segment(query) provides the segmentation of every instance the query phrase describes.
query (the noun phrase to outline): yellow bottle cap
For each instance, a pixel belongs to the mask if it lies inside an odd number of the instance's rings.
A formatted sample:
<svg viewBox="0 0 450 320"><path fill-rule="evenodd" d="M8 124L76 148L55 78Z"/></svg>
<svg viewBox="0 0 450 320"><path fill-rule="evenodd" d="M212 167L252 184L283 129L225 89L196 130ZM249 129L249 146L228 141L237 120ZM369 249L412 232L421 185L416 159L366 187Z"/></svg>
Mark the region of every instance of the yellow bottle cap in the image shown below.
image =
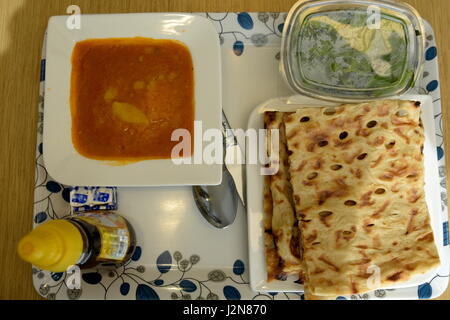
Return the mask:
<svg viewBox="0 0 450 320"><path fill-rule="evenodd" d="M24 260L43 270L55 272L64 272L71 266L76 264L80 258L83 252L83 238L78 228L70 222L65 220L52 220L36 228L19 242L17 250L20 257Z"/></svg>

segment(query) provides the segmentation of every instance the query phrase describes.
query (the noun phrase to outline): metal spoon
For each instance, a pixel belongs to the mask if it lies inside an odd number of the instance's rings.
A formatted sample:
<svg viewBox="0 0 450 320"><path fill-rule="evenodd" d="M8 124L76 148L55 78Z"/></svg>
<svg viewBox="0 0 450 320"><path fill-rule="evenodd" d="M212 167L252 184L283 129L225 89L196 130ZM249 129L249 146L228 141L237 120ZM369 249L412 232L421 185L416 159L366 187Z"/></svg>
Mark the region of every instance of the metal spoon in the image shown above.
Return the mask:
<svg viewBox="0 0 450 320"><path fill-rule="evenodd" d="M233 178L224 165L223 168L223 176L222 183L217 186L193 186L193 193L194 199L199 210L205 219L216 228L223 229L231 225L235 220L237 214L238 200L238 196Z"/></svg>

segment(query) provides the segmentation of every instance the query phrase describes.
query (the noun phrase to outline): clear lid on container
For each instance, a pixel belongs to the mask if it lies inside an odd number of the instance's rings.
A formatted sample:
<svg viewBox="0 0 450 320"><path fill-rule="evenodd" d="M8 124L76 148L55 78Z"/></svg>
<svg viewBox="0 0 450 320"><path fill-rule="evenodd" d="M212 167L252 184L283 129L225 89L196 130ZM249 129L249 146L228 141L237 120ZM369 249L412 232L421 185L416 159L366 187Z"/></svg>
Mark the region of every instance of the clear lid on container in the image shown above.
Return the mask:
<svg viewBox="0 0 450 320"><path fill-rule="evenodd" d="M423 63L424 41L424 29L421 18L413 7L396 1L384 0L373 1L369 0L314 0L297 3L290 11L286 21L283 34L281 58L281 70L287 83L296 92L317 98L336 101L361 101L403 94L414 86Z"/></svg>

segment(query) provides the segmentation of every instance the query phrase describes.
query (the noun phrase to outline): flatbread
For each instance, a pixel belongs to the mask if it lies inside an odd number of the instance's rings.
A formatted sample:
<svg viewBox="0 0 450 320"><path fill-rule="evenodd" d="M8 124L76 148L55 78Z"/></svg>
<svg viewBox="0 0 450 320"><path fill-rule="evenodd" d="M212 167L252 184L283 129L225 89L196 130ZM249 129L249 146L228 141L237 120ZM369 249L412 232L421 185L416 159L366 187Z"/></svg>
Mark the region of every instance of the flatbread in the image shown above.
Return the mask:
<svg viewBox="0 0 450 320"><path fill-rule="evenodd" d="M345 105L334 108L303 108L292 114L285 114L284 119L290 157L290 173L296 212L300 220L303 255L307 273L306 280L309 295L322 297L362 293L406 281L416 274L424 273L439 265L439 256L435 245L424 193L424 179L423 156L424 131L420 118L420 102L388 100L354 105Z"/></svg>
<svg viewBox="0 0 450 320"><path fill-rule="evenodd" d="M269 142L271 138L270 130L279 129L279 156L278 171L270 179L270 186L273 202L272 229L272 233L277 249L279 255L282 260L282 272L290 274L299 273L302 269L302 263L300 251L298 222L296 218L292 196L292 187L290 181L287 144L286 143L286 135L283 120L284 113L276 112L266 114L266 127L269 131Z"/></svg>
<svg viewBox="0 0 450 320"><path fill-rule="evenodd" d="M270 185L271 185L271 176L264 176L263 197L263 214L264 236L265 256L266 260L267 276L267 281L269 282L279 278L281 272L281 262L272 234L273 201L272 196ZM268 123L269 119L267 115L265 115L266 123Z"/></svg>
<svg viewBox="0 0 450 320"><path fill-rule="evenodd" d="M272 234L272 219L273 209L272 196L270 188L270 176L264 176L264 210L263 214L264 230L264 239L266 263L267 268L268 282L278 278L281 271L280 265L281 263Z"/></svg>
<svg viewBox="0 0 450 320"><path fill-rule="evenodd" d="M281 263L272 234L265 231L264 236L265 252L267 271L267 281L269 282L279 278L282 271L281 268Z"/></svg>
<svg viewBox="0 0 450 320"><path fill-rule="evenodd" d="M271 190L270 191L271 177L269 176L265 176L264 179L264 194L263 211L264 209L263 220L264 228L265 232L273 233L272 232L272 228L273 206L273 202Z"/></svg>

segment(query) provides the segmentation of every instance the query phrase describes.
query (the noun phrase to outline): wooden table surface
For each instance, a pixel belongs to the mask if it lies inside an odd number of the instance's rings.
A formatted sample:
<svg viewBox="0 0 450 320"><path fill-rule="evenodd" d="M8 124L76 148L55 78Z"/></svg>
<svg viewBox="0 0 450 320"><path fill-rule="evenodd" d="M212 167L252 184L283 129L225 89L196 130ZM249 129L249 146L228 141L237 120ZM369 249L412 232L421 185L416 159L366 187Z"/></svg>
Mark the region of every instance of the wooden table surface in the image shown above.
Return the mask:
<svg viewBox="0 0 450 320"><path fill-rule="evenodd" d="M32 228L32 217L35 149L40 56L44 31L49 17L55 15L64 15L68 6L76 3L84 13L166 12L176 11L180 12L205 11L217 12L232 11L264 11L287 12L296 0L256 0L252 1L230 0L110 0L0 0L0 95L2 103L0 114L0 212L2 220L0 224L0 272L1 276L0 299L40 299L32 286L30 266L19 260L15 251L19 239ZM438 42L442 99L442 104L446 128L450 122L446 108L450 102L450 77L449 50L443 50L450 47L449 27L450 23L450 0L406 0L411 4L431 23L434 28ZM440 298L450 300L450 289ZM450 150L449 140L446 139L445 149Z"/></svg>

